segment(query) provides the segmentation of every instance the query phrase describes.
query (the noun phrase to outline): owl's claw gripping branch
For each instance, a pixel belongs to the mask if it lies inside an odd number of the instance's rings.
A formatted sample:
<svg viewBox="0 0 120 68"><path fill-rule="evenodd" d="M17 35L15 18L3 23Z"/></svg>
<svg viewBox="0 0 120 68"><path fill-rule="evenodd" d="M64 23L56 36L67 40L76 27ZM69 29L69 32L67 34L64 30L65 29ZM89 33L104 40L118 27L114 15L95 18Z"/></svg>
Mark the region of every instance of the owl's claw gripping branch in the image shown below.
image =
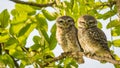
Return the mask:
<svg viewBox="0 0 120 68"><path fill-rule="evenodd" d="M73 52L63 52L63 54L62 52L60 56L59 54L59 56L54 58L43 65L43 67L50 65L48 64L62 59L63 59L67 57L71 57L76 58L74 56L75 54L79 54L81 57L83 54L83 52L75 52L77 53ZM82 61L81 63L83 63Z"/></svg>
<svg viewBox="0 0 120 68"><path fill-rule="evenodd" d="M24 4L32 6L41 7L46 7L54 5L56 2L54 1L51 3L43 4L39 4L32 2L27 2L19 0L9 0L15 2L15 3Z"/></svg>
<svg viewBox="0 0 120 68"><path fill-rule="evenodd" d="M100 61L104 61L114 64L120 64L120 60L116 60L106 57L101 57L96 55L88 56L90 55L85 55L86 57Z"/></svg>

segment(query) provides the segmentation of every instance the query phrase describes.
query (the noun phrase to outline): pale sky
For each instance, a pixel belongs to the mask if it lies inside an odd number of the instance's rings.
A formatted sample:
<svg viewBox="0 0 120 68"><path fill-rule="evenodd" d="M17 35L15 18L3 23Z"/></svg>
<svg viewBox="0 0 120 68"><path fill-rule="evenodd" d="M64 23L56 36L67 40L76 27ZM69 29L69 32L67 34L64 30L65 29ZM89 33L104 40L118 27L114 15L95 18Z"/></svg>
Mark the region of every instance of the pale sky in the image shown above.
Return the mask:
<svg viewBox="0 0 120 68"><path fill-rule="evenodd" d="M113 64L110 63L102 64L98 61L97 60L93 60L89 58L84 57L85 61L85 63L84 64L80 64L79 67L80 68L114 68ZM14 8L14 3L8 0L0 0L0 11L1 13L4 9L8 9L9 11ZM35 30L30 34L30 38L29 36L27 43L27 46L34 44L33 43L32 39L34 35L39 35L37 31ZM63 52L60 46L58 44L57 46L53 51L55 54L55 56L59 56L61 53L62 52ZM109 40L111 36L110 35L110 31L109 30L105 30L105 27L103 26L104 27L103 30L107 36L107 37ZM119 52L120 54L120 49L118 48L114 48L116 47L110 49L114 49L116 51L114 52L118 54ZM48 24L49 28L50 31L51 26L56 22L52 22ZM107 21L108 22L110 20L102 21L101 19L103 25L103 22L105 26ZM25 68L33 68L33 66L28 66Z"/></svg>

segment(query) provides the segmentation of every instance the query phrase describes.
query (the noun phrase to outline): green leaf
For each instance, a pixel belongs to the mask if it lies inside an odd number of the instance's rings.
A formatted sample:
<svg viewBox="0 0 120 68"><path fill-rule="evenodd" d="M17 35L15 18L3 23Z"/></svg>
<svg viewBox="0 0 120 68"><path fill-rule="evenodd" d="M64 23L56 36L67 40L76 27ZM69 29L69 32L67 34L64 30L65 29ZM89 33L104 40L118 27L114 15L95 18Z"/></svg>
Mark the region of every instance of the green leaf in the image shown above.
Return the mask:
<svg viewBox="0 0 120 68"><path fill-rule="evenodd" d="M8 24L10 16L6 8L5 10L3 10L0 14L0 27L5 28L9 25Z"/></svg>
<svg viewBox="0 0 120 68"><path fill-rule="evenodd" d="M34 28L35 30L36 24L37 23L30 23L29 25L29 23L25 25L19 32L18 37L23 35L27 37L29 36L29 35L33 30Z"/></svg>
<svg viewBox="0 0 120 68"><path fill-rule="evenodd" d="M41 4L46 4L46 3L49 3L51 0L36 0L36 2ZM53 0L52 1L53 1Z"/></svg>
<svg viewBox="0 0 120 68"><path fill-rule="evenodd" d="M34 45L30 47L30 51L34 50L38 50L40 47L40 45L38 44L34 44Z"/></svg>
<svg viewBox="0 0 120 68"><path fill-rule="evenodd" d="M64 67L67 68L74 68L72 67L78 68L78 64L71 58L69 58L67 57L64 61Z"/></svg>
<svg viewBox="0 0 120 68"><path fill-rule="evenodd" d="M8 65L10 68L14 68L15 65L13 59L10 57L12 56L10 56L7 54L5 55L7 59Z"/></svg>
<svg viewBox="0 0 120 68"><path fill-rule="evenodd" d="M4 34L0 34L0 42L6 42L9 38L10 37L8 33L2 33Z"/></svg>
<svg viewBox="0 0 120 68"><path fill-rule="evenodd" d="M11 24L17 24L23 22L25 22L28 18L28 16L26 12L17 10L12 10L12 13L14 16L11 22Z"/></svg>
<svg viewBox="0 0 120 68"><path fill-rule="evenodd" d="M78 68L78 63L77 65L76 61L72 60L70 64L71 68L76 67L74 68ZM69 67L68 66L68 68L69 68Z"/></svg>
<svg viewBox="0 0 120 68"><path fill-rule="evenodd" d="M111 41L107 41L108 43L108 47L110 48L112 44L112 42Z"/></svg>
<svg viewBox="0 0 120 68"><path fill-rule="evenodd" d="M24 35L30 27L31 25L32 24L28 24L22 28L19 32L18 37Z"/></svg>
<svg viewBox="0 0 120 68"><path fill-rule="evenodd" d="M43 30L47 31L48 29L48 25L46 19L42 14L38 14L36 17L37 22L38 26L36 26Z"/></svg>
<svg viewBox="0 0 120 68"><path fill-rule="evenodd" d="M12 37L11 37L7 40L6 44L9 45L13 44L18 42L17 39L16 39Z"/></svg>
<svg viewBox="0 0 120 68"><path fill-rule="evenodd" d="M79 16L81 14L79 9L83 7L81 6L77 6L81 4L77 3L77 2L78 1L74 0L74 4L72 10L72 11L75 15L74 16L78 15ZM74 10L75 10L75 11L74 12ZM81 11L82 13L82 10Z"/></svg>
<svg viewBox="0 0 120 68"><path fill-rule="evenodd" d="M113 65L116 67L114 68L120 68L120 65L118 64Z"/></svg>
<svg viewBox="0 0 120 68"><path fill-rule="evenodd" d="M107 19L111 17L117 13L117 10L111 10L107 12L102 15L102 19L106 20Z"/></svg>
<svg viewBox="0 0 120 68"><path fill-rule="evenodd" d="M107 29L118 26L119 25L120 25L119 21L117 20L114 20L110 21L107 25Z"/></svg>
<svg viewBox="0 0 120 68"><path fill-rule="evenodd" d="M23 24L25 23L18 23L20 24L15 24L11 25L10 29L10 33L13 35L16 35L18 38L19 43L21 43L21 45L25 45L26 41L26 40L29 35L33 30L34 28L35 30L36 24L37 23L29 23Z"/></svg>
<svg viewBox="0 0 120 68"><path fill-rule="evenodd" d="M103 17L103 15L98 13L96 16L97 19L102 19Z"/></svg>
<svg viewBox="0 0 120 68"><path fill-rule="evenodd" d="M60 0L56 0L56 5L58 8L61 4L61 1Z"/></svg>
<svg viewBox="0 0 120 68"><path fill-rule="evenodd" d="M5 44L6 44L6 45L5 49L9 50L12 49L16 48L16 47L18 44L18 40L14 38L10 37L12 38L9 38Z"/></svg>
<svg viewBox="0 0 120 68"><path fill-rule="evenodd" d="M51 13L48 11L44 9L43 8L42 12L45 17L50 21L52 21L56 19L58 15L56 12L52 13Z"/></svg>
<svg viewBox="0 0 120 68"><path fill-rule="evenodd" d="M73 6L69 3L71 2L65 1L64 2L66 6L65 8L67 9L71 9ZM73 1L74 1L75 0L73 0Z"/></svg>
<svg viewBox="0 0 120 68"><path fill-rule="evenodd" d="M101 22L98 22L97 27L98 25L98 29L99 27L101 30L102 26Z"/></svg>
<svg viewBox="0 0 120 68"><path fill-rule="evenodd" d="M23 51L16 49L11 49L10 51L9 49L9 54L18 59L25 59L25 53Z"/></svg>
<svg viewBox="0 0 120 68"><path fill-rule="evenodd" d="M38 36L34 36L33 39L33 40L35 44L39 44L39 46L44 46L45 45L44 38Z"/></svg>
<svg viewBox="0 0 120 68"><path fill-rule="evenodd" d="M120 57L118 55L114 54L114 58L117 60L120 60Z"/></svg>
<svg viewBox="0 0 120 68"><path fill-rule="evenodd" d="M75 12L79 11L80 15L82 15L86 14L88 10L86 6L88 6L84 3L86 2L82 0L80 0L79 4L76 6L78 6L78 10ZM77 4L77 3L76 2L76 4ZM79 7L79 5L80 5L80 6ZM80 11L80 9L81 9L81 10Z"/></svg>
<svg viewBox="0 0 120 68"><path fill-rule="evenodd" d="M120 39L115 39L117 40L113 40L112 42L115 47L120 47Z"/></svg>
<svg viewBox="0 0 120 68"><path fill-rule="evenodd" d="M33 39L33 41L37 44L39 44L41 40L42 39L38 36L34 36Z"/></svg>
<svg viewBox="0 0 120 68"><path fill-rule="evenodd" d="M47 21L46 20L42 14L40 14L36 16L37 22L38 26L37 24L37 29L40 34L40 35L47 43L48 45L49 43L49 37L47 33L48 27Z"/></svg>
<svg viewBox="0 0 120 68"><path fill-rule="evenodd" d="M111 32L112 34L112 36L119 36L120 34L120 26L116 26L118 27L113 28Z"/></svg>
<svg viewBox="0 0 120 68"><path fill-rule="evenodd" d="M49 45L49 37L46 31L38 27L38 29L37 27L38 31L43 39L44 39L47 44Z"/></svg>
<svg viewBox="0 0 120 68"><path fill-rule="evenodd" d="M23 27L24 23L20 23L18 24L11 24L10 27L9 31L10 29L10 34L13 35L18 35L19 32L24 26Z"/></svg>
<svg viewBox="0 0 120 68"><path fill-rule="evenodd" d="M13 60L8 54L4 54L2 57L2 59L6 65L7 65L11 68L14 68L15 64L14 66L14 61Z"/></svg>
<svg viewBox="0 0 120 68"><path fill-rule="evenodd" d="M56 46L57 44L56 35L56 25L55 23L51 29L50 41L48 42L50 43L49 47L52 51Z"/></svg>
<svg viewBox="0 0 120 68"><path fill-rule="evenodd" d="M36 12L31 6L22 4L16 4L15 6L16 10L21 12L22 11L26 12L27 14L32 15L36 13Z"/></svg>
<svg viewBox="0 0 120 68"><path fill-rule="evenodd" d="M74 5L74 0L70 0L70 1L71 11Z"/></svg>
<svg viewBox="0 0 120 68"><path fill-rule="evenodd" d="M96 8L95 11L97 9L101 11L102 10L108 8L108 6L103 6L105 7L99 5L103 5L103 2L97 1L99 2L95 2L94 4L94 8Z"/></svg>
<svg viewBox="0 0 120 68"><path fill-rule="evenodd" d="M27 59L23 59L25 60L21 60L20 68L25 68L25 66L26 66L31 63L27 61L30 61Z"/></svg>
<svg viewBox="0 0 120 68"><path fill-rule="evenodd" d="M91 9L91 7L88 11L88 15L89 14L93 16L99 13L97 11L96 9Z"/></svg>

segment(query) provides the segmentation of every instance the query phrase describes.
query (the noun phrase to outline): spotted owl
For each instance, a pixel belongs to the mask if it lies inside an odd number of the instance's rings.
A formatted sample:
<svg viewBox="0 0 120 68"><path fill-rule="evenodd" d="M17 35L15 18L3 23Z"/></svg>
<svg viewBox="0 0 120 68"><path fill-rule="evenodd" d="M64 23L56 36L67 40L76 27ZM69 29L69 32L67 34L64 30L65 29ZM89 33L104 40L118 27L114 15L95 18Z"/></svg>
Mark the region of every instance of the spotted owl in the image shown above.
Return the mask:
<svg viewBox="0 0 120 68"><path fill-rule="evenodd" d="M72 52L83 51L83 49L82 49L78 40L77 30L74 24L75 24L73 19L69 16L62 16L58 18L57 17L56 24L57 29L56 34L56 38L59 44L62 48L64 52ZM84 62L82 57L81 56L82 59L76 59L78 63L82 63L81 62L83 63Z"/></svg>
<svg viewBox="0 0 120 68"><path fill-rule="evenodd" d="M106 37L103 31L97 27L97 21L93 16L89 15L85 15L81 16L78 20L78 37L80 44L81 42L81 47L83 48L84 52L89 53L92 55L96 55L102 57L106 57L112 59L113 59L113 57L110 52L110 50L108 46Z"/></svg>

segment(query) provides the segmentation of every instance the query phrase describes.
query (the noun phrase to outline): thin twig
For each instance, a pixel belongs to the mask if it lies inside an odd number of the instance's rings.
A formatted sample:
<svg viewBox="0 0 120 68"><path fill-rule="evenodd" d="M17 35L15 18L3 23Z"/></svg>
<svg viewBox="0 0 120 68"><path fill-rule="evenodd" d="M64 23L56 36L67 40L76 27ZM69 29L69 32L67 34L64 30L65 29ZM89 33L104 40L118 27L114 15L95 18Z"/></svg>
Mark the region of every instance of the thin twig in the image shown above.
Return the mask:
<svg viewBox="0 0 120 68"><path fill-rule="evenodd" d="M17 60L15 60L15 59L12 55L11 57L13 60L16 68L20 68L18 62L17 64Z"/></svg>
<svg viewBox="0 0 120 68"><path fill-rule="evenodd" d="M102 7L106 6L110 7L116 4L116 1L110 1L112 2L107 3L109 2L105 2L99 5L96 5L94 9L99 8L97 7Z"/></svg>
<svg viewBox="0 0 120 68"><path fill-rule="evenodd" d="M41 7L46 7L51 6L56 3L55 1L51 3L43 4L39 4L32 2L28 2L17 0L9 0L15 2L15 3L24 4L32 6Z"/></svg>
<svg viewBox="0 0 120 68"><path fill-rule="evenodd" d="M14 57L10 55L8 50L5 50L5 51L12 59L14 63L16 68L20 68L18 62L17 64L17 59L16 61Z"/></svg>

